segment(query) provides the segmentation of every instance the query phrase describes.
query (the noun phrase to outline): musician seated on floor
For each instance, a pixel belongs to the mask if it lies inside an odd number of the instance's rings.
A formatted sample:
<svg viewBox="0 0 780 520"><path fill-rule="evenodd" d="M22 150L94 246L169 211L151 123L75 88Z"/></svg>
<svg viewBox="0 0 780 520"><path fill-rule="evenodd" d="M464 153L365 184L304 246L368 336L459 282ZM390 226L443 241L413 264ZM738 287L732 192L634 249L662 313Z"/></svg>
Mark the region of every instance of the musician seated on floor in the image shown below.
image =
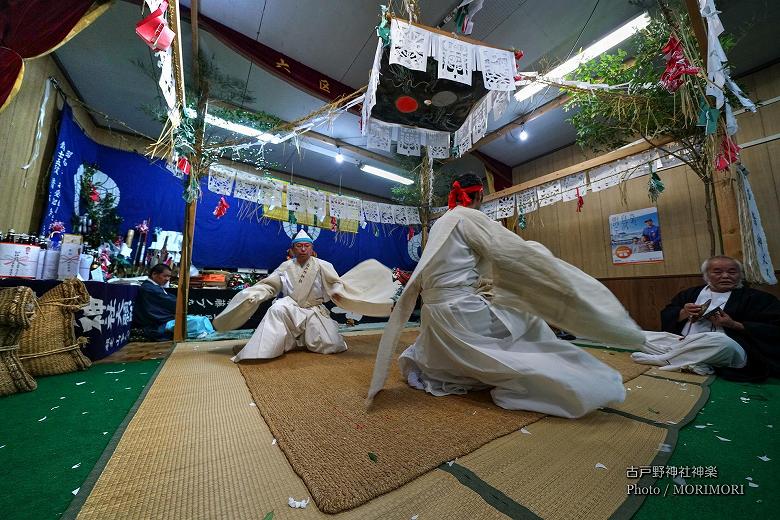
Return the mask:
<svg viewBox="0 0 780 520"><path fill-rule="evenodd" d="M169 285L172 272L169 266L162 264L158 264L150 269L148 278L142 283L134 305L133 327L141 330L146 338L153 341L164 341L172 339L176 308L176 297L166 292L165 288ZM215 331L207 317L187 315L187 338L196 338L211 334Z"/></svg>
<svg viewBox="0 0 780 520"><path fill-rule="evenodd" d="M716 373L724 378L739 381L757 381L780 375L780 301L772 294L743 286L744 271L742 264L733 258L721 255L707 259L700 268L706 285L689 288L677 294L661 312L662 332L646 332L647 339L641 351L631 355L636 362L660 366L661 370L687 369L700 374Z"/></svg>

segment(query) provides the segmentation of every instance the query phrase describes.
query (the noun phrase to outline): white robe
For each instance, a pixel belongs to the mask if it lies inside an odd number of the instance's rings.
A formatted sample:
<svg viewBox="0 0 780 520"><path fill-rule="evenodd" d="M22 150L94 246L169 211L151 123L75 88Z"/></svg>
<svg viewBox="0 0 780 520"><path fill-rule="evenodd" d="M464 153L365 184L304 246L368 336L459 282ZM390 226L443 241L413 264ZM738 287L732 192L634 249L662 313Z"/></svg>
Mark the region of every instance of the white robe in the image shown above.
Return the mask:
<svg viewBox="0 0 780 520"><path fill-rule="evenodd" d="M328 354L341 352L347 349L346 343L338 331L338 326L323 303L337 296L342 307L365 315L380 316L389 314L396 288L392 280L392 272L380 263L371 260L361 263L343 277L339 277L331 263L311 257L303 267L294 259L284 262L269 276L254 286L242 291L234 297L224 311L213 320L216 330L228 330L238 327L251 316L262 302L275 296L281 292L283 296L273 303L245 347L232 360L236 362L245 359L267 359L277 357L294 348L303 347L313 352Z"/></svg>
<svg viewBox="0 0 780 520"><path fill-rule="evenodd" d="M585 335L615 344L638 345L644 340L641 332L614 297L604 286L572 266L554 257L540 244L525 241L475 210L459 207L447 212L432 228L428 245L391 317L380 344L369 400L382 388L401 324L405 321L419 293L423 299L421 331L419 339L400 356L399 365L409 384L437 395L466 392L471 389L492 387L493 402L504 408L536 411L567 417L579 417L599 407L624 400L625 392L620 374L576 346L558 339L541 318L579 335ZM495 297L491 298L487 279L493 275Z"/></svg>
<svg viewBox="0 0 780 520"><path fill-rule="evenodd" d="M743 368L747 362L747 356L743 348L734 340L726 335L722 327L714 327L709 320L699 320L695 322L688 322L683 329L684 336L666 332L657 332L645 331L646 340L640 351L632 354L632 359L638 363L658 366L661 371L691 371L701 375L714 374L714 367ZM718 307L723 309L729 300L731 292L720 293L711 291L709 287L705 287L698 295L695 304L700 305L709 300L711 302L706 312Z"/></svg>

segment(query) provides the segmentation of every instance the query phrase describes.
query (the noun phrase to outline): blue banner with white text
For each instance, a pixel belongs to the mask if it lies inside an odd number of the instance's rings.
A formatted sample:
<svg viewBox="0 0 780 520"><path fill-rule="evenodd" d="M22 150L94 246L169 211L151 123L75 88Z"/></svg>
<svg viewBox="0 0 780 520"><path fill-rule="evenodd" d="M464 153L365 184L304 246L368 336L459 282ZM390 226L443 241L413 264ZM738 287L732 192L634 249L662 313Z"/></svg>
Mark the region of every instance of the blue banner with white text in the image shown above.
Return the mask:
<svg viewBox="0 0 780 520"><path fill-rule="evenodd" d="M182 231L184 218L183 182L168 169L163 161L152 161L140 154L115 149L94 143L74 121L70 107L66 105L63 111L56 149L50 176L48 205L41 231L46 234L52 221L62 221L67 232L73 232L73 220L85 212L79 207L80 179L84 172L84 165L93 165L96 169L93 177L100 193L110 192L114 195L118 215L123 219L119 229L122 236L146 219L151 230ZM301 226L268 219L239 218L239 214L249 214L253 212L238 212L242 205L251 203L231 197L225 197L230 206L226 215L219 219L212 214L221 196L207 191L207 179L202 179L202 196L197 205L193 255L193 264L200 268L260 268L273 270L284 260L291 239ZM333 263L339 273L344 273L363 260L374 258L390 268L413 269L419 257L420 232L418 226L411 237L408 227L370 223L357 233L335 233L325 229L304 227L312 236L318 256ZM150 231L147 244L151 244L153 237ZM133 248L138 247L138 232Z"/></svg>

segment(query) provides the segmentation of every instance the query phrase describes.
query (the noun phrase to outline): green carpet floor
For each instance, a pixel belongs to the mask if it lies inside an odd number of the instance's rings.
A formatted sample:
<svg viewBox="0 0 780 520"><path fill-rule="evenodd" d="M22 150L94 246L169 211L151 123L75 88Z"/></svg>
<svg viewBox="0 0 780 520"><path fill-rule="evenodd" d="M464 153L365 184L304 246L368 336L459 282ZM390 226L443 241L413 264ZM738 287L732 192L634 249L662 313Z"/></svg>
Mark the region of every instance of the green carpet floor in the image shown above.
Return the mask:
<svg viewBox="0 0 780 520"><path fill-rule="evenodd" d="M744 484L744 496L682 496L673 494L674 484L670 478L661 479L656 484L662 491L669 485L667 496L652 496L646 499L634 520L648 520L662 518L696 518L763 519L776 518L780 500L780 445L777 431L780 427L780 382L776 378L761 384L735 383L717 379L712 384L710 397L706 405L692 422L681 430L676 448L667 466L716 466L718 478L686 478L685 484Z"/></svg>
<svg viewBox="0 0 780 520"><path fill-rule="evenodd" d="M123 363L94 365L88 371L39 378L37 391L0 398L0 466L2 473L0 480L0 518L11 520L58 519L68 507L116 431L160 364L161 360Z"/></svg>
<svg viewBox="0 0 780 520"><path fill-rule="evenodd" d="M160 360L97 365L85 372L40 378L38 391L0 398L0 467L3 473L0 483L0 517L10 519L56 519L66 510L117 429L160 364ZM773 518L780 504L780 446L776 429L780 427L780 381L775 380L759 385L733 383L717 379L712 383L709 401L693 422L681 430L675 451L667 466L716 466L718 478L686 478L686 484L743 484L745 496L681 496L672 494L674 483L667 477L654 484L663 491L669 483L667 496L649 496L633 519L642 520L665 518Z"/></svg>

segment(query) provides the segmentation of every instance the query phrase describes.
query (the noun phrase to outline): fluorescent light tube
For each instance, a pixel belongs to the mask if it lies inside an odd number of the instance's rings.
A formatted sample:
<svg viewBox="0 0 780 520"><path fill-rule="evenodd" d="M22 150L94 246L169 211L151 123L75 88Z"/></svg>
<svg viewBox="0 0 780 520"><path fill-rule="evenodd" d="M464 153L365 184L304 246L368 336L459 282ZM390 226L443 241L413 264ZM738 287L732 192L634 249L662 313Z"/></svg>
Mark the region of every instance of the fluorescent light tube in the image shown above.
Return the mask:
<svg viewBox="0 0 780 520"><path fill-rule="evenodd" d="M371 174L406 185L410 185L414 183L414 181L410 179L401 176L379 168L369 165L365 164L361 164L360 169L365 172Z"/></svg>
<svg viewBox="0 0 780 520"><path fill-rule="evenodd" d="M604 53L646 27L650 21L648 13L643 13L601 39L578 54L552 70L542 78L560 79L574 71L581 65ZM528 99L545 88L546 85L540 82L536 82L516 92L514 96L518 102Z"/></svg>

